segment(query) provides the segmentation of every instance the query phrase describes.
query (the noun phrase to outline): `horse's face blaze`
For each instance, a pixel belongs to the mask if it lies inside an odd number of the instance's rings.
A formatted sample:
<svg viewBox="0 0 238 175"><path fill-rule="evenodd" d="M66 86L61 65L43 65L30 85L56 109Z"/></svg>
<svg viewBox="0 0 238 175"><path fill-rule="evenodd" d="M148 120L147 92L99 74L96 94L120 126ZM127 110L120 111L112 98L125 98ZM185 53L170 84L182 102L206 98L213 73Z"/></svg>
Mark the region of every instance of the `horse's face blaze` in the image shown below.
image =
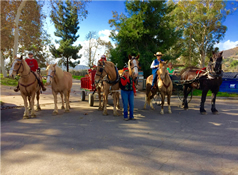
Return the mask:
<svg viewBox="0 0 238 175"><path fill-rule="evenodd" d="M98 61L97 67L96 70L95 78L94 81L95 79L95 84L98 84L101 78L103 78L106 74L104 70L103 72L104 67L103 66L103 62L102 61Z"/></svg>
<svg viewBox="0 0 238 175"><path fill-rule="evenodd" d="M21 63L22 62L15 60L20 58L16 58L12 64L11 67L9 74L10 77L15 77L17 72L16 71L17 70L18 70L21 64ZM15 71L13 71L14 69Z"/></svg>

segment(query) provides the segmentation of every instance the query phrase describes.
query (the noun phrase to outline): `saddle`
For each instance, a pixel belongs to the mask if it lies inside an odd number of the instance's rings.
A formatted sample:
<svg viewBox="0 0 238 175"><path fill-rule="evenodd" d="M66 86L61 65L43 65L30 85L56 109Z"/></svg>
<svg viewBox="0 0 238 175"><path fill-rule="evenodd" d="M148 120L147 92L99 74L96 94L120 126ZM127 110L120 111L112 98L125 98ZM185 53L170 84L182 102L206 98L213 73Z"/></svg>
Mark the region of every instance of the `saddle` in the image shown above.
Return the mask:
<svg viewBox="0 0 238 175"><path fill-rule="evenodd" d="M205 67L201 69L196 71L197 76L199 76L201 74L206 72L206 67Z"/></svg>

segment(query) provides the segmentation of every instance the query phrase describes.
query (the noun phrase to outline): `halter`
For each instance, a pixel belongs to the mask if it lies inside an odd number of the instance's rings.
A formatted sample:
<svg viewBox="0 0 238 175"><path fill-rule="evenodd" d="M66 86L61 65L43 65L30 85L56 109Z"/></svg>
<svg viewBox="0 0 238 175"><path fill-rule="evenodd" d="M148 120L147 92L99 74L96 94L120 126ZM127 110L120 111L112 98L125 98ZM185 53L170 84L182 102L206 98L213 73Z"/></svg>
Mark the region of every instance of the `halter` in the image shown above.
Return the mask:
<svg viewBox="0 0 238 175"><path fill-rule="evenodd" d="M18 74L24 72L24 67L22 63L22 60L20 59L15 59L16 61L20 61L21 62L19 67L16 71L16 69L11 69L13 68L9 69L17 72L15 73ZM31 71L31 69L28 74L24 75L22 73L21 77L24 77L29 75ZM23 69L20 73L19 71L22 65Z"/></svg>
<svg viewBox="0 0 238 175"><path fill-rule="evenodd" d="M222 60L221 62L213 61L214 62L209 62L208 66L209 68L208 72L208 76L211 78L218 78L223 76L223 71L221 70ZM212 69L212 65L214 65L213 68L217 66L219 67L217 68L218 70L213 71Z"/></svg>
<svg viewBox="0 0 238 175"><path fill-rule="evenodd" d="M51 76L51 75L44 76L44 77L48 77L48 76L52 78L54 78L54 77L56 73L56 69L55 68L52 72L55 74Z"/></svg>
<svg viewBox="0 0 238 175"><path fill-rule="evenodd" d="M132 70L135 68L138 68L139 69L137 65L131 68L130 66L131 71ZM135 77L134 80L135 84L138 79L138 77ZM136 59L134 56L130 61L131 64L131 61Z"/></svg>

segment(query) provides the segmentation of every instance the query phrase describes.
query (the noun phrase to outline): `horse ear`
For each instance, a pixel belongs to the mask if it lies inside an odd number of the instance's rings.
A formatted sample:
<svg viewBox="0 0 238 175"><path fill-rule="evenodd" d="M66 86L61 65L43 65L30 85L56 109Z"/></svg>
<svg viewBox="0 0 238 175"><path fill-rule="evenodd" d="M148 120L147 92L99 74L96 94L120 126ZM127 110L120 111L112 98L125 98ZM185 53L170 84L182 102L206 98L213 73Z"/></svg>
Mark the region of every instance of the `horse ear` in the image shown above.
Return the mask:
<svg viewBox="0 0 238 175"><path fill-rule="evenodd" d="M165 62L167 65L168 61L168 60L166 60Z"/></svg>
<svg viewBox="0 0 238 175"><path fill-rule="evenodd" d="M136 58L138 60L140 56L139 53Z"/></svg>
<svg viewBox="0 0 238 175"><path fill-rule="evenodd" d="M47 61L46 64L47 68L49 64L48 63Z"/></svg>
<svg viewBox="0 0 238 175"><path fill-rule="evenodd" d="M23 57L22 54L20 58L22 61Z"/></svg>
<svg viewBox="0 0 238 175"><path fill-rule="evenodd" d="M213 60L211 56L210 58L210 62L213 62Z"/></svg>
<svg viewBox="0 0 238 175"><path fill-rule="evenodd" d="M215 51L212 51L213 56L215 53Z"/></svg>
<svg viewBox="0 0 238 175"><path fill-rule="evenodd" d="M222 50L219 54L220 54L221 57L223 53L223 52Z"/></svg>
<svg viewBox="0 0 238 175"><path fill-rule="evenodd" d="M129 53L129 56L128 57L130 61L132 57Z"/></svg>
<svg viewBox="0 0 238 175"><path fill-rule="evenodd" d="M16 59L18 57L15 55L14 59Z"/></svg>
<svg viewBox="0 0 238 175"><path fill-rule="evenodd" d="M58 64L56 63L52 66L54 67Z"/></svg>

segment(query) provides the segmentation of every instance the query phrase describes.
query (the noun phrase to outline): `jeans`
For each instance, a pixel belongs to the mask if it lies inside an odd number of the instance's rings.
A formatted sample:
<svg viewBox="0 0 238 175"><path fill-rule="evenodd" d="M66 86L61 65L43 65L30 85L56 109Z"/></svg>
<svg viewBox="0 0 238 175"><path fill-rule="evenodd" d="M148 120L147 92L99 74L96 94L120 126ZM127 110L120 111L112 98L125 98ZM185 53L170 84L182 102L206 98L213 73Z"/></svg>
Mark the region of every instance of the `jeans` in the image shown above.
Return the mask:
<svg viewBox="0 0 238 175"><path fill-rule="evenodd" d="M127 91L121 90L121 95L123 104L124 112L124 118L128 118L128 103L129 101L130 113L130 117L131 119L135 117L133 116L134 104L134 92L132 91Z"/></svg>
<svg viewBox="0 0 238 175"><path fill-rule="evenodd" d="M156 81L157 77L157 71L154 71L153 74L153 79L152 83L151 88L153 87Z"/></svg>

